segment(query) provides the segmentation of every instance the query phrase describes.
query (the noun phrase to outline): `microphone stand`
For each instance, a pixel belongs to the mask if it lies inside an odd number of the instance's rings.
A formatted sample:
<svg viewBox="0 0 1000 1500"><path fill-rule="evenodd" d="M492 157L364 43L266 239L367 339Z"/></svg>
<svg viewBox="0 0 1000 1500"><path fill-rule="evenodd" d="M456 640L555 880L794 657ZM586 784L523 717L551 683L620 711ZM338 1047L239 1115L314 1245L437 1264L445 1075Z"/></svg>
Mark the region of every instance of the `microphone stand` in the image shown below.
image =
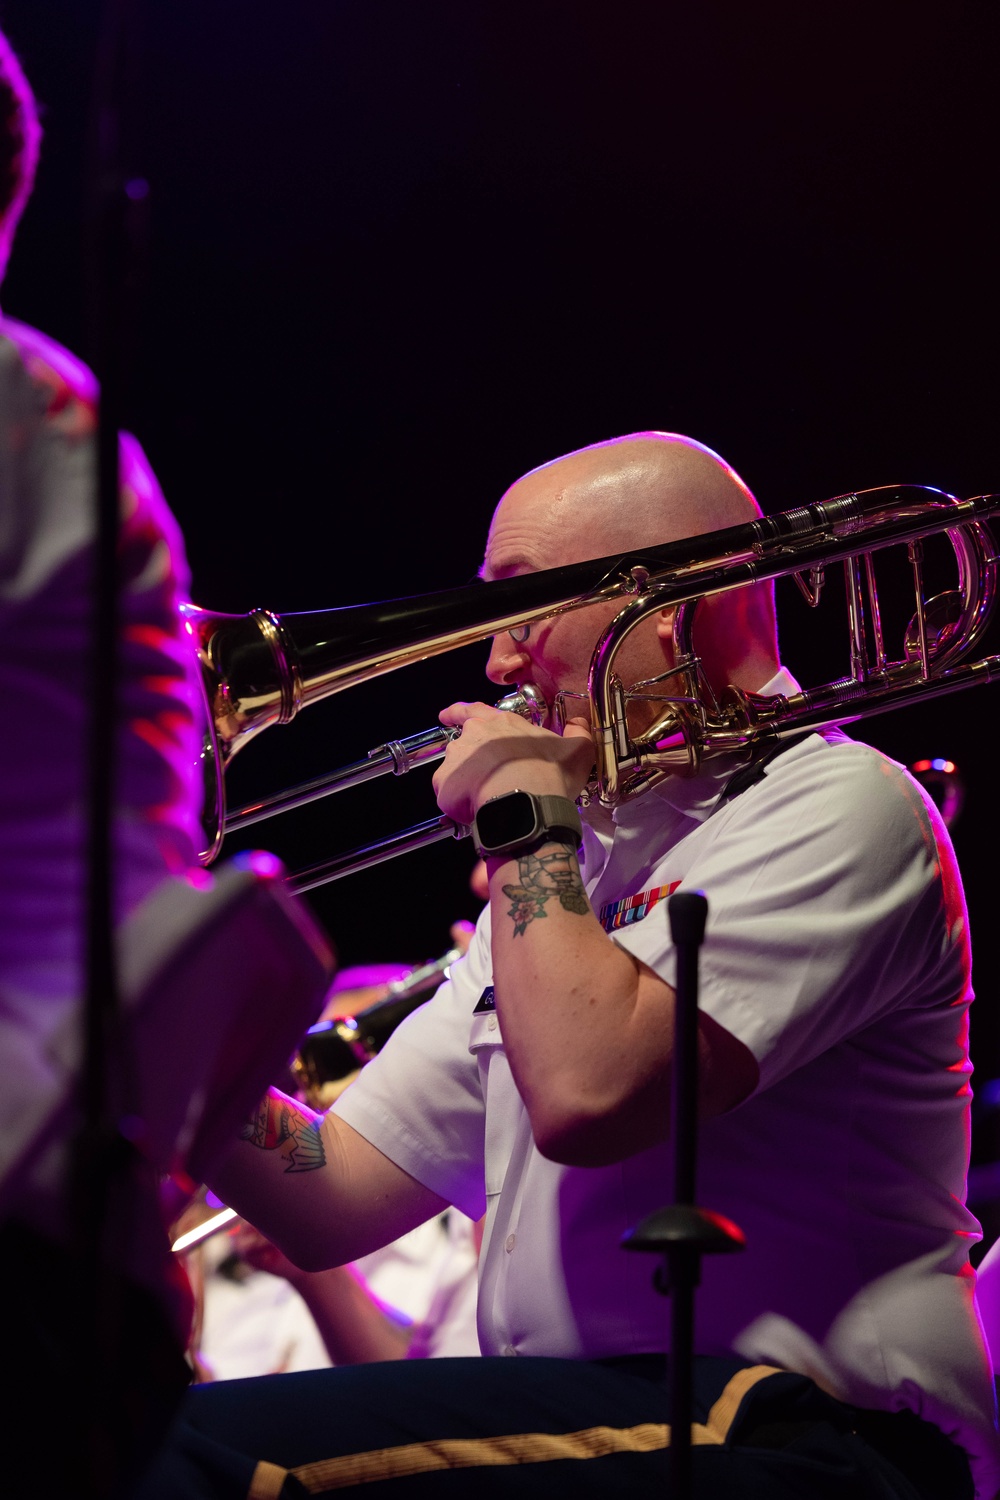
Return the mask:
<svg viewBox="0 0 1000 1500"><path fill-rule="evenodd" d="M671 1088L671 1119L673 1203L648 1216L623 1238L623 1248L662 1255L652 1281L658 1292L671 1297L671 1351L670 1452L671 1500L689 1500L692 1495L691 1429L693 1405L694 1340L694 1294L700 1280L701 1258L706 1254L734 1252L745 1247L745 1238L737 1226L720 1215L695 1206L698 1109L698 951L704 937L708 904L703 892L676 892L667 902L671 932L677 955L676 993Z"/></svg>

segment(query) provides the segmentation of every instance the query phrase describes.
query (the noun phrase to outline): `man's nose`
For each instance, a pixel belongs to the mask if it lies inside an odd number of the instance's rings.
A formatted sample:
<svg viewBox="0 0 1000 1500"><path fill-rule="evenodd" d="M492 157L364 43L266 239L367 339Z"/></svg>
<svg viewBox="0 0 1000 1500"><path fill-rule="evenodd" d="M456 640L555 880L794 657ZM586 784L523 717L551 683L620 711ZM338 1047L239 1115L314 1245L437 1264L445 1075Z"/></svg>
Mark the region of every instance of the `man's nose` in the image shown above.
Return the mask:
<svg viewBox="0 0 1000 1500"><path fill-rule="evenodd" d="M515 685L525 673L529 659L523 643L515 643L507 631L503 631L493 637L490 653L486 668L486 674L490 681L498 685Z"/></svg>

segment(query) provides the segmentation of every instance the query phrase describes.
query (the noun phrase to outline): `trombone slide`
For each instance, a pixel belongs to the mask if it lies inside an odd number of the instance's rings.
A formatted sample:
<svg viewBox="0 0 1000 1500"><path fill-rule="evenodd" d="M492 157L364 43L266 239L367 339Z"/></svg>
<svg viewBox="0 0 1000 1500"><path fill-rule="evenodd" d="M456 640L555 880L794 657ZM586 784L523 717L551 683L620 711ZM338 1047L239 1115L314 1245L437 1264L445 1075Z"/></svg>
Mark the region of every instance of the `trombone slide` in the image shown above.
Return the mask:
<svg viewBox="0 0 1000 1500"><path fill-rule="evenodd" d="M226 816L225 827L227 833L246 827L281 813L301 807L338 791L344 790L388 774L401 775L421 764L440 760L457 731L439 726L414 735L376 747L363 758L294 788L243 806Z"/></svg>

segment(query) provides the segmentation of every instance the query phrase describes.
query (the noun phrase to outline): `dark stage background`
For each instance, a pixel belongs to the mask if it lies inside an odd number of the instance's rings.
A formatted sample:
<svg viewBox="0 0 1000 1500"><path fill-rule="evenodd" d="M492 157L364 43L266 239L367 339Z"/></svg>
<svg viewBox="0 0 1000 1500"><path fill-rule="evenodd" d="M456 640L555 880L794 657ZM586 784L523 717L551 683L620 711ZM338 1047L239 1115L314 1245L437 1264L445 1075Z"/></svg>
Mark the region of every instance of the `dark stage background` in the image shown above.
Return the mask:
<svg viewBox="0 0 1000 1500"><path fill-rule="evenodd" d="M933 484L965 496L998 488L997 82L1000 11L987 0L702 3L470 0L178 0L137 5L145 39L134 157L152 186L151 252L128 420L146 445L187 537L198 602L217 609L316 609L445 588L474 573L494 501L520 472L573 447L644 426L685 431L720 450L746 478L768 512L893 480ZM91 0L2 0L0 15L45 106L42 174L5 287L4 307L89 355L82 268L86 125L99 6ZM1000 1072L1000 926L995 915L994 852L999 829L992 735L997 696L988 688L868 722L857 732L901 760L950 755L968 781L968 805L956 832L977 948L974 1048L980 1080ZM231 772L231 801L319 772L432 722L444 702L487 694L482 647L426 664L333 699L246 749ZM320 891L313 900L346 962L433 957L447 946L449 922L477 908L467 888L472 849L452 844ZM257 835L294 865L432 814L427 772L326 802ZM785 656L810 684L848 669L837 604L810 616L790 585L783 594ZM1000 1155L990 1117L977 1123L978 1157Z"/></svg>

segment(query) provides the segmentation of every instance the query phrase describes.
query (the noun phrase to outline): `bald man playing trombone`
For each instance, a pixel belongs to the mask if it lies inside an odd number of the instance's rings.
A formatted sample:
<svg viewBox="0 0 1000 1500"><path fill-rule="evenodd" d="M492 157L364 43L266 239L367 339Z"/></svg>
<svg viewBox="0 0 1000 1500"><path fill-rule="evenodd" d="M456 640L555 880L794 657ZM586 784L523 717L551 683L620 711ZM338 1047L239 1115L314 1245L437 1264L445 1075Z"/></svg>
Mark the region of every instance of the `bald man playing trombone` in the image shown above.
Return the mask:
<svg viewBox="0 0 1000 1500"><path fill-rule="evenodd" d="M405 1497L450 1494L667 1493L668 1320L645 1258L620 1254L620 1235L665 1200L675 969L665 898L677 887L705 890L710 911L700 987L701 1200L744 1228L747 1252L706 1262L697 1308L695 1494L713 1497L991 1497L1000 1485L990 1370L974 1309L968 1249L979 1228L963 1206L968 1124L969 944L960 881L941 821L901 768L835 730L799 736L747 777L744 758L720 754L689 776L670 776L609 812L593 801L577 810L594 762L586 695L592 649L619 606L608 601L497 635L487 671L495 685L534 684L550 708L542 728L479 703L451 705L441 721L461 728L434 780L442 811L470 823L488 864L490 899L469 952L431 1003L409 1020L329 1114L320 1118L272 1091L247 1126L214 1187L304 1268L345 1263L453 1204L487 1223L480 1270L479 1331L485 1360L373 1366L193 1392L184 1423L144 1495L322 1494L368 1482ZM482 577L501 579L740 524L760 514L746 486L718 456L688 439L650 432L584 449L531 472L504 494L491 525ZM768 695L796 691L778 656L771 588L757 584L701 602L693 638L708 684ZM617 671L626 683L649 683L674 667L673 609L647 618L622 645ZM654 707L636 697L630 733Z"/></svg>

